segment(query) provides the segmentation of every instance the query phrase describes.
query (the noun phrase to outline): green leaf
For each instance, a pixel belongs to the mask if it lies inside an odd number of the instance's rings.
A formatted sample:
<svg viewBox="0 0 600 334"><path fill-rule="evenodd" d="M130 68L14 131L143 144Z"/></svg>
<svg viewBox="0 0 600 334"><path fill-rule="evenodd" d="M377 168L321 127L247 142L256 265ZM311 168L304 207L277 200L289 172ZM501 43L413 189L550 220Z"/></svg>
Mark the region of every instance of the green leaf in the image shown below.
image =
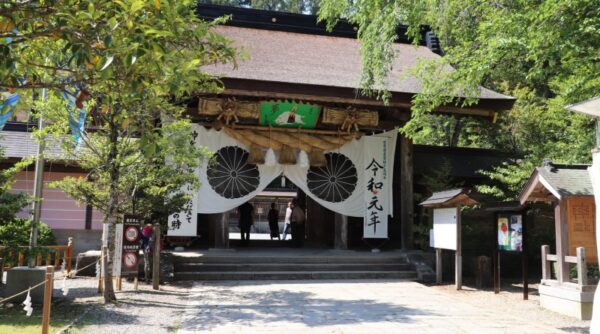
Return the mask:
<svg viewBox="0 0 600 334"><path fill-rule="evenodd" d="M104 64L100 70L101 71L105 70L113 61L115 56L111 55L107 57L104 63Z"/></svg>

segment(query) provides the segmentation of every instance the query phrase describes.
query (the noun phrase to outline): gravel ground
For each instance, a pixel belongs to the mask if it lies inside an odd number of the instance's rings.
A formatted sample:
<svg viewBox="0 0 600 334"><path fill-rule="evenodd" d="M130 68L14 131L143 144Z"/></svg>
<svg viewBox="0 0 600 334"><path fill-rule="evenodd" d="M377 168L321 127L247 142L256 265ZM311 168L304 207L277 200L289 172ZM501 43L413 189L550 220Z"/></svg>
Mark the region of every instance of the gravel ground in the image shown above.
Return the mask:
<svg viewBox="0 0 600 334"><path fill-rule="evenodd" d="M134 291L132 282L123 281L123 291L117 292L118 304L103 305L101 296L97 291L97 281L93 278L78 277L67 281L69 292L67 296L62 295L62 280L55 280L54 299L56 304L74 303L80 311L72 315L73 323L62 333L108 333L112 334L125 333L174 333L179 330L192 301L200 302L206 299L204 293L193 295L192 282L177 282L176 284L162 285L160 291L153 291L151 286L140 282L138 291ZM461 291L456 291L453 285L421 287L435 293L440 293L458 302L471 305L482 310L494 310L505 315L507 320L514 318L526 318L533 324L559 330L568 333L588 333L590 321L581 321L542 309L539 305L539 298L536 285L530 286L529 301L523 301L520 286L507 284L497 296L490 290L475 290L465 285ZM227 287L220 294L216 289L213 299L227 301ZM294 284L313 284L310 280ZM268 286L275 283L262 282ZM246 284L257 284L251 281Z"/></svg>
<svg viewBox="0 0 600 334"><path fill-rule="evenodd" d="M97 283L95 279L80 278L69 281L70 290L68 297L78 303L88 304L86 311L75 318L73 325L66 329L63 333L142 333L146 334L161 333L171 333L176 332L183 312L191 283L180 283L176 285L161 285L160 290L153 290L151 285L140 282L136 292L132 282L123 281L122 286L123 290L116 292L118 302L114 304L104 305L100 294L97 293ZM55 294L60 294L60 290L55 290Z"/></svg>
<svg viewBox="0 0 600 334"><path fill-rule="evenodd" d="M590 321L582 321L547 310L540 306L537 284L530 284L529 289L528 300L523 300L522 285L519 283L510 284L510 283L503 284L500 294L494 294L492 290L477 290L471 287L463 285L463 290L457 291L453 284L447 285L431 286L432 289L445 293L453 297L469 303L473 305L480 305L496 309L508 316L523 316L525 313L527 317L533 323L544 324L548 326L562 330L569 333L589 333Z"/></svg>

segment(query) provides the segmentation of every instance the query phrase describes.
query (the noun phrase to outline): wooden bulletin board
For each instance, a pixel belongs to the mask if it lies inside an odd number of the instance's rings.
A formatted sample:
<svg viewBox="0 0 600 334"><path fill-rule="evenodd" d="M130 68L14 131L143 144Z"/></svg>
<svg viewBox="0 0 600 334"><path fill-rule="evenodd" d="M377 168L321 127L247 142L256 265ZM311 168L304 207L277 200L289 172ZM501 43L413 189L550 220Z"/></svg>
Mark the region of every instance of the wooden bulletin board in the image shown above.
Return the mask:
<svg viewBox="0 0 600 334"><path fill-rule="evenodd" d="M593 196L584 196L580 197L567 198L567 202L568 255L575 256L577 247L585 247L587 263L592 264L597 264L598 260L596 244L595 225L595 202Z"/></svg>

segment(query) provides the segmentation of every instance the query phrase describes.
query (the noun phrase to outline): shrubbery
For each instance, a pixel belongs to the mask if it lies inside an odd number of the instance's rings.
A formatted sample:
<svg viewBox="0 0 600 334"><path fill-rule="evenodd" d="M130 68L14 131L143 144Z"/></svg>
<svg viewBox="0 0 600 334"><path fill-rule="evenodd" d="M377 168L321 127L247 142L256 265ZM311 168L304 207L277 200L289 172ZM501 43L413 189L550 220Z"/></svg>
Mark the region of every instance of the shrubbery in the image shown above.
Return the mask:
<svg viewBox="0 0 600 334"><path fill-rule="evenodd" d="M5 246L24 246L29 244L31 225L31 223L29 219L16 218L8 222L3 223L0 227L0 245ZM46 224L40 223L38 227L38 237L37 241L38 245L55 245L56 243L55 238L50 228Z"/></svg>

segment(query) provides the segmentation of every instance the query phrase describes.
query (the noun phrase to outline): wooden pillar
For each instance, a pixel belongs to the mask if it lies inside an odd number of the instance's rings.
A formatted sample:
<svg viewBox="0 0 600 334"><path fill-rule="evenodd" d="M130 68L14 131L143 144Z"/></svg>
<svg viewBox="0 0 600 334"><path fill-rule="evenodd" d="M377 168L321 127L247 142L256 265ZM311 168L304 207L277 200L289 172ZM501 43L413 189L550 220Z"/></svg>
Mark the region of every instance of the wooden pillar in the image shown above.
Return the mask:
<svg viewBox="0 0 600 334"><path fill-rule="evenodd" d="M565 257L568 251L567 239L566 230L566 201L561 199L555 207L555 229L556 243L557 267L557 278L560 284L569 280L569 269L567 264L565 261Z"/></svg>
<svg viewBox="0 0 600 334"><path fill-rule="evenodd" d="M152 284L154 290L159 290L160 274L160 265L161 243L161 231L160 224L155 224L154 230L155 236L155 241L152 260L153 261L152 266Z"/></svg>
<svg viewBox="0 0 600 334"><path fill-rule="evenodd" d="M334 249L348 249L348 217L339 213L335 213L335 230Z"/></svg>
<svg viewBox="0 0 600 334"><path fill-rule="evenodd" d="M211 225L213 228L214 244L214 248L229 248L229 212L211 215L210 219Z"/></svg>
<svg viewBox="0 0 600 334"><path fill-rule="evenodd" d="M400 137L401 154L400 161L400 178L401 192L400 201L401 215L400 219L401 225L401 231L402 249L413 249L413 212L414 208L413 195L413 145L412 140L402 135Z"/></svg>
<svg viewBox="0 0 600 334"><path fill-rule="evenodd" d="M459 205L456 209L457 234L457 242L456 246L457 248L455 254L455 281L456 289L459 290L462 288L462 239L461 208Z"/></svg>
<svg viewBox="0 0 600 334"><path fill-rule="evenodd" d="M44 295L43 299L42 322L42 333L45 334L49 333L49 329L51 308L51 304L53 288L53 280L54 268L51 266L47 266L45 276Z"/></svg>
<svg viewBox="0 0 600 334"><path fill-rule="evenodd" d="M520 212L522 219L522 248L521 252L522 262L523 291L523 299L528 301L528 294L529 290L528 283L528 252L527 254L528 248L528 241L527 220L527 216L526 211Z"/></svg>
<svg viewBox="0 0 600 334"><path fill-rule="evenodd" d="M547 260L547 256L549 255L550 250L549 245L542 245L541 248L542 271L542 280L547 280L551 279L551 268L550 261Z"/></svg>
<svg viewBox="0 0 600 334"><path fill-rule="evenodd" d="M436 248L436 282L437 284L441 284L442 282L442 268L443 270L442 263L442 249L438 248Z"/></svg>

